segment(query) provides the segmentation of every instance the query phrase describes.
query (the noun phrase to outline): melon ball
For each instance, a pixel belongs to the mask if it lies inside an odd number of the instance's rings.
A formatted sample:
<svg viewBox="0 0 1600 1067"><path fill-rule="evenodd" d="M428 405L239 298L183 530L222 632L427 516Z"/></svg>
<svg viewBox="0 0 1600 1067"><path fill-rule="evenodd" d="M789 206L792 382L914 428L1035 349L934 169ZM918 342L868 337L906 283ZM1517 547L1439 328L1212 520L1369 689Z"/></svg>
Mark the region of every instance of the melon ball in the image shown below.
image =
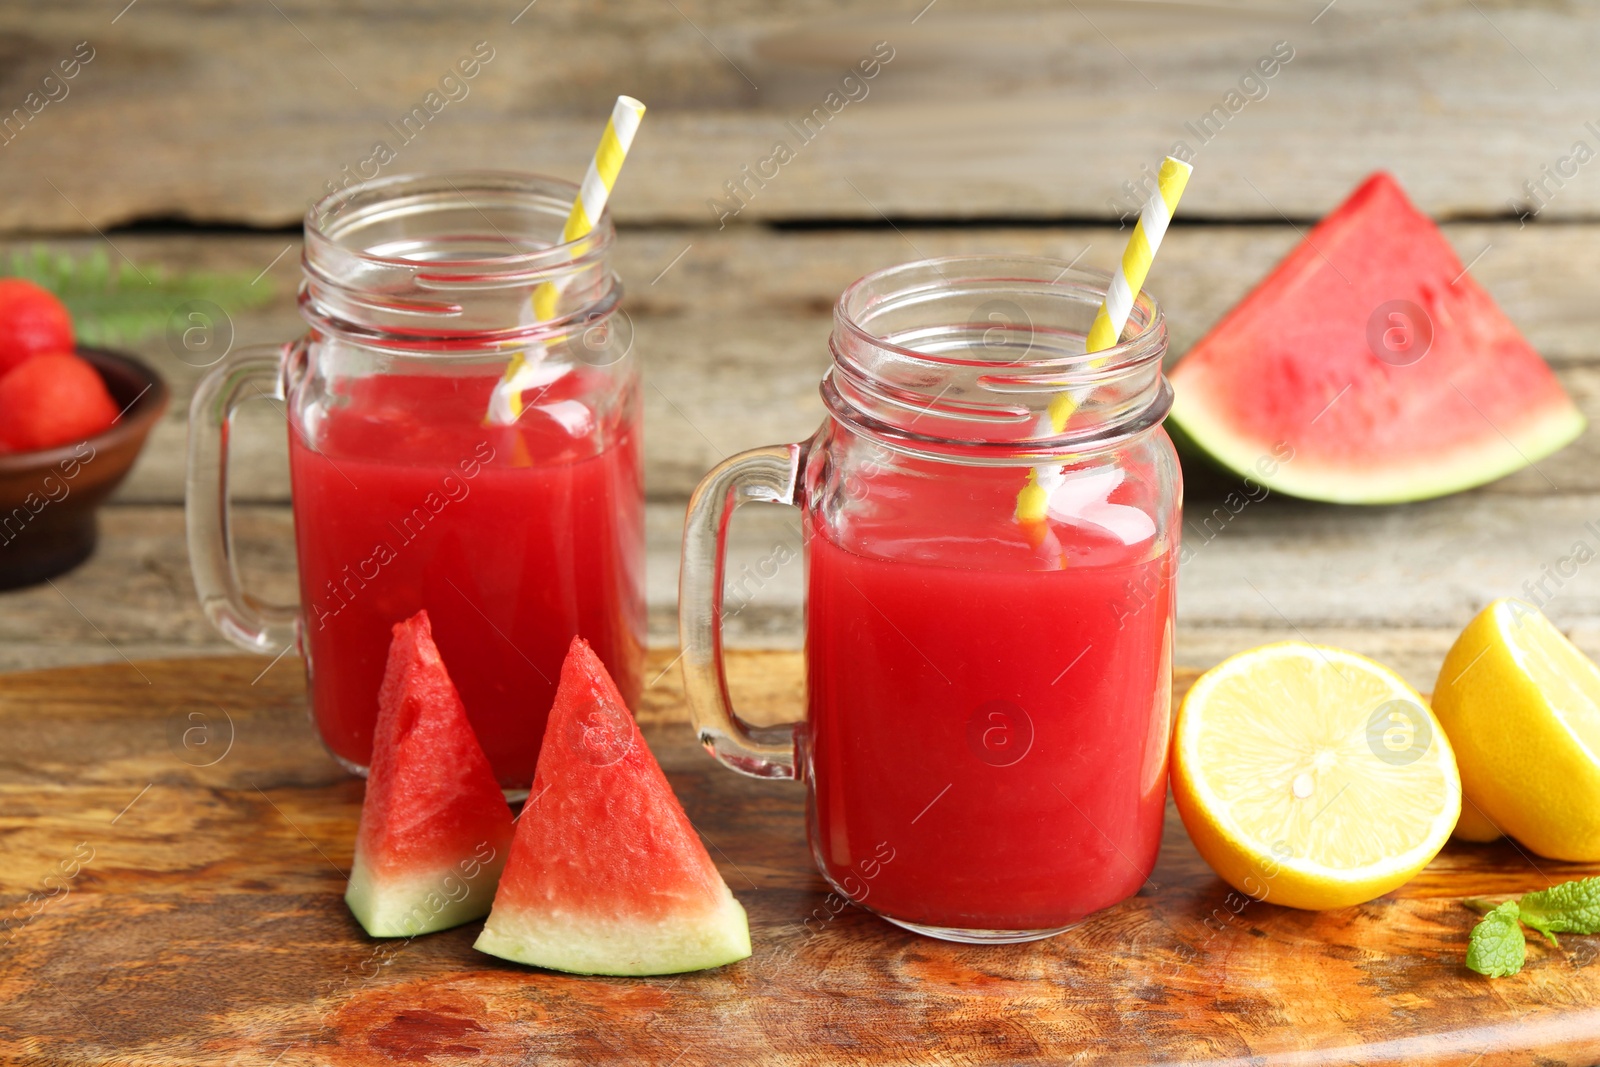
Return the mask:
<svg viewBox="0 0 1600 1067"><path fill-rule="evenodd" d="M118 416L118 408L95 366L74 355L58 353L35 356L0 377L0 444L14 451L30 451L85 440L109 428Z"/></svg>
<svg viewBox="0 0 1600 1067"><path fill-rule="evenodd" d="M47 354L72 351L74 347L73 325L68 310L54 294L32 282L17 278L0 278L0 377L34 357Z"/></svg>

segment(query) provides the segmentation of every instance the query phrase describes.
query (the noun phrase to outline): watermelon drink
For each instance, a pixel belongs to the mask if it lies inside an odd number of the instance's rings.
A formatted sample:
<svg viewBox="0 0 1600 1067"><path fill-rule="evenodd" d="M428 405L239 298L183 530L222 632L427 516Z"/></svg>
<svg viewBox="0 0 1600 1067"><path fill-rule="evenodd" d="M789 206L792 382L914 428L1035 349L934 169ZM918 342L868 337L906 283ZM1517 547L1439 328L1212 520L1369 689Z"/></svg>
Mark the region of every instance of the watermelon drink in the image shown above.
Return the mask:
<svg viewBox="0 0 1600 1067"><path fill-rule="evenodd" d="M192 405L187 489L190 557L202 609L223 634L244 648L276 658L297 647L306 661L312 719L330 752L353 773L367 772L391 627L425 609L468 718L502 788L523 793L533 775L545 722L570 640L582 633L630 701L638 698L644 646L643 535L639 380L620 283L609 262L616 235L606 212L580 238L563 241L577 184L507 171L385 177L343 189L316 203L307 214L299 307L310 329L290 345L236 349L201 379ZM281 402L287 417L300 598L294 606L267 604L243 590L228 528L228 449L233 411L260 394ZM500 380L516 381L516 392L495 390Z"/></svg>
<svg viewBox="0 0 1600 1067"><path fill-rule="evenodd" d="M531 779L567 644L577 633L586 636L631 702L640 694L642 599L638 562L643 548L641 469L632 409L618 410L609 426L595 425L581 398L593 385L577 372L551 385L514 426L484 426L483 415L495 379L385 374L334 385L340 403L326 404L316 429L292 428L290 446L304 629L313 711L324 743L346 764L367 765L379 691L392 623L426 608L474 729L503 787L518 790Z"/></svg>
<svg viewBox="0 0 1600 1067"><path fill-rule="evenodd" d="M685 535L680 616L687 692L700 736L713 755L741 773L806 781L810 848L821 874L839 895L916 932L960 942L1017 942L1052 935L1138 891L1157 861L1163 820L1170 713L1170 673L1181 484L1175 453L1161 426L1172 398L1161 372L1165 325L1148 293L1138 296L1122 344L1090 355L1084 345L1109 280L1062 263L1025 257L971 256L908 264L862 278L840 297L830 347L834 362L820 388L829 416L811 440L737 455L706 476L691 501ZM747 725L729 708L717 633L722 549L729 507L749 500L788 503L802 510L807 564L805 721L781 728ZM1073 401L1060 430L1050 412L1064 394Z"/></svg>
<svg viewBox="0 0 1600 1067"><path fill-rule="evenodd" d="M926 928L1042 931L1062 927L1136 892L1155 865L1164 819L1174 554L1151 535L1125 543L1114 529L1061 525L1053 532L1064 566L1030 546L1004 512L1016 489L996 479L979 491L947 480L909 489L879 474L869 492L897 498L901 504L830 523L813 515L809 545L807 651L810 832L814 857L831 882L865 907ZM872 864L880 849L893 853L892 862Z"/></svg>

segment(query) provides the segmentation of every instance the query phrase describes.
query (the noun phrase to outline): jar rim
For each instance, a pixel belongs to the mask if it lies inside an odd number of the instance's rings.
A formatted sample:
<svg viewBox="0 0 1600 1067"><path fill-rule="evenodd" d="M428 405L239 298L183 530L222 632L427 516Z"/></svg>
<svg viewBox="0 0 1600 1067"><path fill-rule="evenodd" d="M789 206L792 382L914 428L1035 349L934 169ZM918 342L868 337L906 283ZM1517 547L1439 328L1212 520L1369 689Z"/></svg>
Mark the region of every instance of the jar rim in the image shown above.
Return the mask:
<svg viewBox="0 0 1600 1067"><path fill-rule="evenodd" d="M899 277L932 271L944 282L950 281L945 269L965 266L980 267L990 272L1005 267L1042 272L1047 278L993 273L962 276L962 282L1043 282L1049 286L1062 286L1064 292L1093 288L1103 295L1109 289L1113 275L1097 269L1076 267L1076 262L1019 254L969 253L915 260L887 267L860 277L843 291L834 306L835 324L858 341L908 359L943 368L999 368L1057 374L1092 361L1101 369L1113 369L1148 357L1152 348L1159 350L1165 338L1165 313L1141 287L1123 333L1131 326L1135 332L1108 349L1043 359L1001 362L954 357L900 344L866 328L858 318L892 296L904 299L921 292L933 292L939 281L894 290L883 284ZM874 289L888 290L873 300L867 297Z"/></svg>
<svg viewBox="0 0 1600 1067"><path fill-rule="evenodd" d="M579 195L580 185L562 178L517 171L482 169L452 172L420 173L408 172L360 181L325 195L309 207L303 221L308 260L315 251L380 268L449 273L461 272L486 277L579 269L606 257L616 236L608 206L589 234L570 240L501 255L429 258L377 254L342 243L339 235L362 222L407 210L405 201L429 196L483 213L467 194L474 191L488 195L521 195L563 217ZM329 221L346 215L340 225L329 225ZM516 242L501 234L514 248ZM413 205L409 211L426 210Z"/></svg>
<svg viewBox="0 0 1600 1067"><path fill-rule="evenodd" d="M606 211L589 234L570 241L560 241L579 187L563 179L510 171L478 170L421 175L397 174L355 184L327 196L307 210L300 293L301 314L313 328L358 346L410 353L424 346L437 355L556 343L611 318L621 298L620 283L608 264L616 233ZM547 307L535 310L534 299L554 296Z"/></svg>
<svg viewBox="0 0 1600 1067"><path fill-rule="evenodd" d="M1164 316L1153 296L1139 293L1125 328L1132 334L1110 348L1089 352L1085 345L1111 282L1111 275L1045 257L1001 254L970 254L913 261L868 274L847 288L835 306L835 328L829 342L834 361L822 383L823 400L833 416L901 450L965 457L970 461L1012 463L1032 457L1097 451L1157 427L1169 409L1172 393L1160 370L1168 342Z"/></svg>

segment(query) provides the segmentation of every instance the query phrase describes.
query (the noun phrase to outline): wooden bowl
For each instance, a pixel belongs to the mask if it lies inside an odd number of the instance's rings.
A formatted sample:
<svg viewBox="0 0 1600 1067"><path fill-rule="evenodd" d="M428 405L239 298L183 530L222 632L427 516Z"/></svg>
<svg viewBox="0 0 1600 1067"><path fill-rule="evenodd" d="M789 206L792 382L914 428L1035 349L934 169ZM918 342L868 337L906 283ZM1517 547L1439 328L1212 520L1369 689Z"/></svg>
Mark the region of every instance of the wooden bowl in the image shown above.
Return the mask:
<svg viewBox="0 0 1600 1067"><path fill-rule="evenodd" d="M169 404L169 391L163 379L132 356L94 348L78 348L78 354L97 368L122 414L109 429L83 442L28 452L0 454L0 590L37 584L77 566L92 554L97 540L97 508L132 468L150 430Z"/></svg>

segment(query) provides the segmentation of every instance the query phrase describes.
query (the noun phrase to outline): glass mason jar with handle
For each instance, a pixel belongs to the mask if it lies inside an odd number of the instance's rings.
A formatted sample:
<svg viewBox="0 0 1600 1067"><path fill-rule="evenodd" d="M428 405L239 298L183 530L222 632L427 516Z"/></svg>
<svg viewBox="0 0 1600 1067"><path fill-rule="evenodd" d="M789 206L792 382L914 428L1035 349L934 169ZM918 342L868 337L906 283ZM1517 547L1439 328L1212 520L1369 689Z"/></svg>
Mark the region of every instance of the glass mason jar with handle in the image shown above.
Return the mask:
<svg viewBox="0 0 1600 1067"><path fill-rule="evenodd" d="M1157 305L1141 294L1119 347L1086 356L1083 343L1110 278L1044 259L977 255L911 263L867 276L847 289L836 306L831 367L821 385L828 416L811 440L736 455L705 476L689 504L681 570L680 621L686 691L700 739L718 760L744 774L806 781L810 850L836 891L895 923L932 936L971 942L1024 941L1054 934L1139 890L1156 863L1164 814L1181 476L1162 423L1172 397L1161 371L1167 332ZM801 510L807 570L805 719L791 726L752 728L731 709L720 658L724 536L732 509L748 501L786 503ZM1049 411L1070 413L1059 433Z"/></svg>
<svg viewBox="0 0 1600 1067"><path fill-rule="evenodd" d="M620 309L621 287L609 261L615 233L607 215L588 237L563 245L559 235L578 187L565 181L516 174L474 173L381 179L334 193L307 213L300 304L309 332L285 346L238 351L213 368L197 387L191 409L187 528L195 582L205 614L230 640L253 651L276 655L297 642L306 661L313 719L326 746L348 769L365 771L392 624L426 608L443 657L501 785L511 791L528 789L567 645L579 633L595 647L630 702L640 693L644 621L640 401L630 325ZM265 395L286 409L300 595L298 608L265 604L240 587L229 528L228 449L231 418L240 402ZM514 420L487 418L493 389L515 353L539 371ZM535 318L531 296L542 289L552 316Z"/></svg>

